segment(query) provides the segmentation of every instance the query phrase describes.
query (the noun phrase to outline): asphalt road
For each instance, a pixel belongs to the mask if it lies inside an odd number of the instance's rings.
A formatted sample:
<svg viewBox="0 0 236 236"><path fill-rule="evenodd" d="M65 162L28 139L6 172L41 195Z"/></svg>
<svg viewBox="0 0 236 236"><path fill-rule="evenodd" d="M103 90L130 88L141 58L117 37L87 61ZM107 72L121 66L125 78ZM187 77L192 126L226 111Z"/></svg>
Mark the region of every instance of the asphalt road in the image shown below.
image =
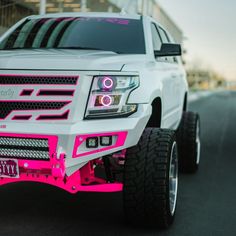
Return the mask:
<svg viewBox="0 0 236 236"><path fill-rule="evenodd" d="M10 235L18 236L22 235L27 236L49 235L54 236L68 235L72 236L77 235L138 235L182 236L186 235L191 236L195 235L200 236L236 235L236 115L236 93L230 92L219 92L196 101L190 105L191 110L199 112L201 116L202 124L202 157L200 171L195 175L181 175L180 179L179 198L176 219L174 225L167 231L161 231L148 229L132 228L125 225L123 220L122 203L122 196L120 193L110 194L100 194L80 193L74 196L53 187L32 183L25 183L8 185L0 188L0 236L6 236Z"/></svg>

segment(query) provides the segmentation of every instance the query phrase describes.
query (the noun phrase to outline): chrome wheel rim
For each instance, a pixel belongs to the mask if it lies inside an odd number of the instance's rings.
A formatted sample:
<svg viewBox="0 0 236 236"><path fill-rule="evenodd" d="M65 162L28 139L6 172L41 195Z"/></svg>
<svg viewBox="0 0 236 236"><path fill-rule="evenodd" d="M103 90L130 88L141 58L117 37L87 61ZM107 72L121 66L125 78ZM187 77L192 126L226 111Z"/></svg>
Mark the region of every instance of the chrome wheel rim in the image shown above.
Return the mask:
<svg viewBox="0 0 236 236"><path fill-rule="evenodd" d="M175 141L172 146L170 161L169 178L169 202L171 215L173 216L175 212L177 199L178 185L178 160L177 145Z"/></svg>
<svg viewBox="0 0 236 236"><path fill-rule="evenodd" d="M200 123L198 119L197 123L196 132L196 149L197 155L196 162L198 166L200 162L200 152L201 148L200 135Z"/></svg>

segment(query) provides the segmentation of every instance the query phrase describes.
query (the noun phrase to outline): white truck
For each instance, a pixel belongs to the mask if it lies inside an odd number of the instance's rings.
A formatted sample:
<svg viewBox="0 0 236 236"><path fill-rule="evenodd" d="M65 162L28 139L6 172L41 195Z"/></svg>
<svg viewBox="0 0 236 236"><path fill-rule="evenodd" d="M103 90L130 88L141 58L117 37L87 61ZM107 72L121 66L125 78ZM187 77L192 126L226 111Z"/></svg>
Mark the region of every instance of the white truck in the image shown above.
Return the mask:
<svg viewBox="0 0 236 236"><path fill-rule="evenodd" d="M0 185L23 181L33 181L53 185L72 193L81 191L98 192L114 192L123 191L124 210L127 221L133 224L152 225L166 228L172 224L175 215L178 185L178 170L191 173L198 169L200 157L200 124L198 115L187 111L188 89L186 74L181 62L181 46L175 43L170 35L158 22L147 16L106 13L61 13L41 16L29 16L16 24L0 38Z"/></svg>

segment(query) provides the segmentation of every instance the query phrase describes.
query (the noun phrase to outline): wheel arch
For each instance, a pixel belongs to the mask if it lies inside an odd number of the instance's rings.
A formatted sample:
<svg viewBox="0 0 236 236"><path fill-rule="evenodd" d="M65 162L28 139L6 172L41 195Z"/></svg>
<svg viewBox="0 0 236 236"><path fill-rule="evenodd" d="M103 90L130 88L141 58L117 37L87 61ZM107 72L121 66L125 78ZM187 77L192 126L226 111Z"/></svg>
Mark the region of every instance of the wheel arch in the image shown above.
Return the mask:
<svg viewBox="0 0 236 236"><path fill-rule="evenodd" d="M152 113L150 118L147 124L146 128L152 128L150 127L155 128L159 128L161 127L162 113L162 101L160 97L156 97L152 102Z"/></svg>
<svg viewBox="0 0 236 236"><path fill-rule="evenodd" d="M188 109L188 93L186 92L184 96L183 110L183 111L187 111Z"/></svg>

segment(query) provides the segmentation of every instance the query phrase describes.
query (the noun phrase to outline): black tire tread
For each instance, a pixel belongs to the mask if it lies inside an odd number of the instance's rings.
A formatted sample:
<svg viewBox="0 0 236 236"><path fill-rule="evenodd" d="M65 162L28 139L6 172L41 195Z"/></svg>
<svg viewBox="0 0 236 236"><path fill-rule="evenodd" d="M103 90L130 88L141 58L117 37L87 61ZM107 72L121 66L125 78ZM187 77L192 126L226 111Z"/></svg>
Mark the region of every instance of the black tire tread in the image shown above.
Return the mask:
<svg viewBox="0 0 236 236"><path fill-rule="evenodd" d="M147 128L144 132L137 146L131 148L127 150L125 166L124 181L124 206L126 218L129 222L137 224L157 226L160 228L167 228L172 222L174 216L170 216L169 203L169 181L168 179L170 155L172 145L175 140L175 131L163 130L155 128Z"/></svg>
<svg viewBox="0 0 236 236"><path fill-rule="evenodd" d="M195 113L191 112L184 112L182 118L182 120L177 133L178 146L179 156L179 168L182 173L195 173L198 169L198 165L196 162L197 155L196 154L196 130L197 122L199 119L199 115Z"/></svg>

